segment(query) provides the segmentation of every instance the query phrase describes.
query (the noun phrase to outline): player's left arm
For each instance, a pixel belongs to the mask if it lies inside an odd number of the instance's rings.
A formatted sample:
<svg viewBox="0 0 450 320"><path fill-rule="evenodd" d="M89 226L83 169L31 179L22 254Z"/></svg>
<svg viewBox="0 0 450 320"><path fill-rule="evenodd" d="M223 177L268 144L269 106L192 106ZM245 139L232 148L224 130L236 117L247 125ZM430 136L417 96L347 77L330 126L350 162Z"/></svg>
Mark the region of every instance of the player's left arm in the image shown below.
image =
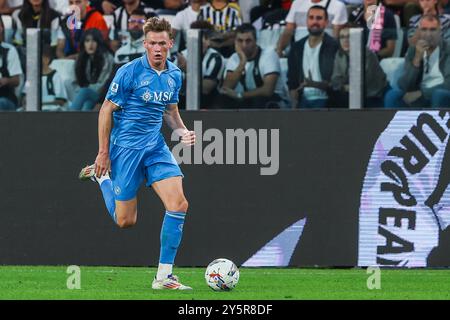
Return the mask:
<svg viewBox="0 0 450 320"><path fill-rule="evenodd" d="M164 119L167 124L177 135L181 137L181 142L187 145L193 145L195 142L195 131L189 131L184 124L179 113L178 106L177 104L169 104L166 108L164 115Z"/></svg>

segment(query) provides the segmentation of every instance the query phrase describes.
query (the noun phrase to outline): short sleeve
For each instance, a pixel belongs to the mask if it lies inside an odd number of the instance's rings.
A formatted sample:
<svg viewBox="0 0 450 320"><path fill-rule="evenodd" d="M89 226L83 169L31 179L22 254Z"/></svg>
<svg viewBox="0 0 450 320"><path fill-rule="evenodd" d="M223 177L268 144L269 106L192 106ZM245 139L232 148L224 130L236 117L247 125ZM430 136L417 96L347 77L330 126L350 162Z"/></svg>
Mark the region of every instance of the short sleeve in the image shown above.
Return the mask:
<svg viewBox="0 0 450 320"><path fill-rule="evenodd" d="M275 51L273 50L268 50L261 58L259 62L259 67L261 71L262 76L265 76L269 74L275 73L280 74L281 72L280 62L279 57Z"/></svg>
<svg viewBox="0 0 450 320"><path fill-rule="evenodd" d="M110 101L120 107L124 109L127 98L127 96L132 86L130 71L126 68L127 64L118 69L116 74L109 87L106 97L106 99Z"/></svg>
<svg viewBox="0 0 450 320"><path fill-rule="evenodd" d="M346 5L339 1L336 1L336 12L333 19L332 24L335 25L342 25L348 22L348 15Z"/></svg>
<svg viewBox="0 0 450 320"><path fill-rule="evenodd" d="M15 47L11 46L8 51L8 58L7 65L10 76L11 77L19 75L23 75L23 73L18 53Z"/></svg>
<svg viewBox="0 0 450 320"><path fill-rule="evenodd" d="M220 55L213 53L215 54L211 54L211 55L206 63L205 73L203 74L203 78L208 79L216 80L220 80L222 78L223 68L223 61Z"/></svg>
<svg viewBox="0 0 450 320"><path fill-rule="evenodd" d="M291 23L295 23L295 12L297 9L297 4L299 0L294 0L288 13L285 19L286 22Z"/></svg>
<svg viewBox="0 0 450 320"><path fill-rule="evenodd" d="M184 16L183 15L183 11L179 11L175 16L172 22L172 28L177 30L181 30L183 29L182 25Z"/></svg>
<svg viewBox="0 0 450 320"><path fill-rule="evenodd" d="M226 72L231 71L235 71L239 64L239 58L237 54L235 52L228 60L225 68Z"/></svg>
<svg viewBox="0 0 450 320"><path fill-rule="evenodd" d="M386 9L385 18L385 22L382 33L382 38L385 40L396 40L397 38L397 27L395 21L394 15L391 11L387 10Z"/></svg>

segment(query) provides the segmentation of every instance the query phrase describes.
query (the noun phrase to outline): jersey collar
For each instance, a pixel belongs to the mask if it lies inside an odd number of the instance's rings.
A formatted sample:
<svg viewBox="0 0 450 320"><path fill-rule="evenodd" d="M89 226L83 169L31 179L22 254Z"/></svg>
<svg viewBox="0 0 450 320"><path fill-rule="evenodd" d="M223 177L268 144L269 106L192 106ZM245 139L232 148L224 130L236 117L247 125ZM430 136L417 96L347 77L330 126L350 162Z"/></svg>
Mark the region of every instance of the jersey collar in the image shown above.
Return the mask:
<svg viewBox="0 0 450 320"><path fill-rule="evenodd" d="M144 53L144 54L141 58L142 63L145 68L151 70L151 71L156 73L156 70L155 70L150 66L148 58L147 53ZM168 60L166 58L166 69L161 72L163 73L168 72L174 69L174 64L173 64Z"/></svg>

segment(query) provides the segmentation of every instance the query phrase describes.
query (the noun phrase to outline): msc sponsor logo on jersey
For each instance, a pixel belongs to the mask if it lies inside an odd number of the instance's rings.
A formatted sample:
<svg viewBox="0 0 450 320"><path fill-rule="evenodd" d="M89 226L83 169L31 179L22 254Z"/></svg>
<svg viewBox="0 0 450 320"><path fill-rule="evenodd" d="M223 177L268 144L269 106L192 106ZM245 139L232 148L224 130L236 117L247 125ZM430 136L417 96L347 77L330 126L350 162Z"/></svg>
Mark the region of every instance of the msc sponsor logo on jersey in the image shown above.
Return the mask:
<svg viewBox="0 0 450 320"><path fill-rule="evenodd" d="M174 92L161 91L157 92L152 92L148 90L146 90L144 94L142 96L143 101L147 103L151 101L154 102L167 102L171 100L173 96Z"/></svg>

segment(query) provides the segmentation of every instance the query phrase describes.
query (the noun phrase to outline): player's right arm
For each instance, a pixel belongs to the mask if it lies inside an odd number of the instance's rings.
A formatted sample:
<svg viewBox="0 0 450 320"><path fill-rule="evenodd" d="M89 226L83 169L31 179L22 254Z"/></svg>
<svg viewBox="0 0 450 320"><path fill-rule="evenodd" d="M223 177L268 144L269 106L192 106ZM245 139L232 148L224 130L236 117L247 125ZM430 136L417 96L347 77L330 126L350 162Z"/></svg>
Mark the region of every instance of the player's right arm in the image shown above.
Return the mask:
<svg viewBox="0 0 450 320"><path fill-rule="evenodd" d="M127 69L126 64L118 69L111 83L105 99L99 113L98 124L99 151L95 163L95 172L97 177L107 174L111 169L111 164L109 154L110 135L111 133L113 121L113 112L118 109L126 107L126 101L131 89L132 83L132 79Z"/></svg>
<svg viewBox="0 0 450 320"><path fill-rule="evenodd" d="M98 154L95 161L95 172L97 177L105 175L111 170L111 163L109 155L109 147L110 135L112 127L113 117L112 115L114 111L118 109L118 106L108 100L105 100L101 108L99 113L98 124L98 129L99 147Z"/></svg>

